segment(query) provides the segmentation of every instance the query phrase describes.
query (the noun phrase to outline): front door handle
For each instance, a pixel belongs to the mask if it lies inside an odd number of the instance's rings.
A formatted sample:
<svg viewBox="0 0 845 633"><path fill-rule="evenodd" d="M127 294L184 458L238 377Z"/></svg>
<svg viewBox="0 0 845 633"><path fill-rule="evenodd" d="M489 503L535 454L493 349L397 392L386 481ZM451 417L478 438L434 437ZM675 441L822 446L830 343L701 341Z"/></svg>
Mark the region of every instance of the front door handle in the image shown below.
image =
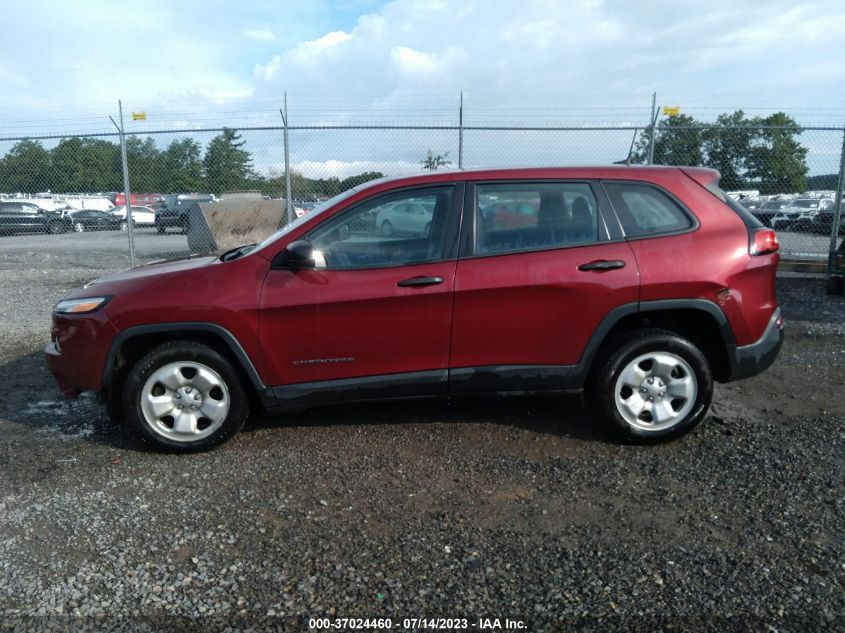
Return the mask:
<svg viewBox="0 0 845 633"><path fill-rule="evenodd" d="M578 269L582 271L604 271L622 268L625 267L625 262L621 260L598 260L580 265Z"/></svg>
<svg viewBox="0 0 845 633"><path fill-rule="evenodd" d="M426 286L439 284L444 282L443 277L437 276L419 276L399 281L397 285L401 287L418 286Z"/></svg>

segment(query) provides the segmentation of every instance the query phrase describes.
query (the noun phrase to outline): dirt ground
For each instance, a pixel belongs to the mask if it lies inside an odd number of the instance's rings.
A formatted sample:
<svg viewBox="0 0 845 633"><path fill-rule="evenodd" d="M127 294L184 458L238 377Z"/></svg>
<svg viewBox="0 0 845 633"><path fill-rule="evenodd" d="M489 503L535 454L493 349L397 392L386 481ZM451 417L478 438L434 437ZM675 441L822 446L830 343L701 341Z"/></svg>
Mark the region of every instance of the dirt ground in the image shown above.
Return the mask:
<svg viewBox="0 0 845 633"><path fill-rule="evenodd" d="M10 260L1 260L6 281L0 284L5 313L0 325L0 630L108 625L113 630L160 629L309 630L309 618L389 618L394 631L408 618L467 618L467 629L480 629L479 618L510 618L535 631L592 630L845 631L845 297L826 297L822 279L780 278L779 293L787 324L787 338L776 364L760 377L717 387L712 411L693 434L670 444L652 447L620 445L602 435L577 399L523 399L328 407L282 417L264 416L218 452L189 456L161 455L140 446L109 421L89 396L70 402L60 398L40 356L50 304L89 273L79 270L52 275L27 273L26 285L9 281Z"/></svg>

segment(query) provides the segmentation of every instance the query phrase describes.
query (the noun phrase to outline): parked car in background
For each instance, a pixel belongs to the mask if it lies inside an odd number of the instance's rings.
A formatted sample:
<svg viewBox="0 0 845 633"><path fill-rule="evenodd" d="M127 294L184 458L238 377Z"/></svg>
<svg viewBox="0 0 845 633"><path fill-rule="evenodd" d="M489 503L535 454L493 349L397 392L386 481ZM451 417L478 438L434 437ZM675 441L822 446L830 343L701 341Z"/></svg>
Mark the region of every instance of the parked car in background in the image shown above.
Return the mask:
<svg viewBox="0 0 845 633"><path fill-rule="evenodd" d="M812 232L825 235L830 235L832 228L834 209L834 205L830 205L816 214L812 222L811 228ZM840 222L838 230L838 235L845 235L845 200L840 203Z"/></svg>
<svg viewBox="0 0 845 633"><path fill-rule="evenodd" d="M107 212L90 209L76 210L67 212L65 216L72 230L76 232L108 230L127 230L127 223L125 217L125 210L122 218ZM133 208L133 217L135 217L134 206Z"/></svg>
<svg viewBox="0 0 845 633"><path fill-rule="evenodd" d="M212 203L216 198L211 194L195 194L170 194L165 196L162 205L156 210L155 225L159 233L165 233L167 228L181 228L184 232L188 231L190 223L188 209L195 204Z"/></svg>
<svg viewBox="0 0 845 633"><path fill-rule="evenodd" d="M434 207L434 202L429 198L422 198L418 199L410 198L384 208L377 213L375 222L382 236L389 237L394 235L415 236L427 236L430 231Z"/></svg>
<svg viewBox="0 0 845 633"><path fill-rule="evenodd" d="M55 234L67 232L70 228L69 222L59 212L45 210L33 203L11 200L0 201L0 236L10 235L20 233L46 233Z"/></svg>
<svg viewBox="0 0 845 633"><path fill-rule="evenodd" d="M764 226L771 227L774 216L778 215L779 211L790 203L790 199L771 199L764 202L755 209L748 208L756 218L762 222Z"/></svg>
<svg viewBox="0 0 845 633"><path fill-rule="evenodd" d="M146 206L153 207L161 203L163 197L159 194L149 193L130 193L130 206ZM125 193L121 192L116 194L113 201L116 206L125 206L126 202L125 197Z"/></svg>
<svg viewBox="0 0 845 633"><path fill-rule="evenodd" d="M719 189L717 172L706 168L618 167L492 169L429 173L374 181L346 191L257 244L244 245L215 256L167 260L107 275L67 295L54 306L45 357L61 391L72 398L82 390L98 391L111 416L147 442L166 451L202 451L226 442L241 429L253 406L286 412L320 404L393 398L585 393L598 422L625 441L662 442L689 432L706 416L717 383L760 374L775 361L783 340L783 321L774 289L779 250L776 234ZM484 226L483 207L509 201L532 201L531 224ZM359 218L374 215L384 220L407 213L411 236L403 238Z"/></svg>
<svg viewBox="0 0 845 633"><path fill-rule="evenodd" d="M834 201L829 198L798 198L791 201L789 205L785 206L772 218L771 225L775 230L800 232L810 232L815 217L818 212L833 207Z"/></svg>
<svg viewBox="0 0 845 633"><path fill-rule="evenodd" d="M153 208L145 206L131 206L132 220L136 226L151 226L155 225L156 217L156 212ZM109 212L113 217L126 220L126 207L117 207Z"/></svg>

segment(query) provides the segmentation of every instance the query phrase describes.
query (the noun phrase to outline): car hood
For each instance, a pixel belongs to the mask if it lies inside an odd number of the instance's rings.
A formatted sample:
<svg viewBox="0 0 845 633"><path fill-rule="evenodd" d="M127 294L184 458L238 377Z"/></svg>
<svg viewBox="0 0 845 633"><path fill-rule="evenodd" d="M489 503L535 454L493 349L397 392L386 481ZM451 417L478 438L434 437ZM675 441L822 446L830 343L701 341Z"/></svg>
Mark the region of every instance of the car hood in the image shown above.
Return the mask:
<svg viewBox="0 0 845 633"><path fill-rule="evenodd" d="M166 275L205 267L218 261L217 256L192 256L188 257L155 261L147 264L117 272L108 274L93 281L86 285L86 288L107 283L136 280L148 277Z"/></svg>

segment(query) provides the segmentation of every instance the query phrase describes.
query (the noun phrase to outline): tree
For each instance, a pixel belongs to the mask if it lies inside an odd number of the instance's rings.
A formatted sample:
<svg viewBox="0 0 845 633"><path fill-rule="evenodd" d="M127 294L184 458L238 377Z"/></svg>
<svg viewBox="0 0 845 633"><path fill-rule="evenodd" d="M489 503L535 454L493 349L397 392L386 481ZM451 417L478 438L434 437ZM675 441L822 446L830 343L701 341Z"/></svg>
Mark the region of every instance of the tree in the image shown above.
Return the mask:
<svg viewBox="0 0 845 633"><path fill-rule="evenodd" d="M679 115L661 120L655 127L655 136L653 160L654 164L671 165L696 166L701 165L704 158L702 146L702 128L701 124L688 115ZM649 134L647 130L641 133L631 159L632 163L646 164L649 142Z"/></svg>
<svg viewBox="0 0 845 633"><path fill-rule="evenodd" d="M340 190L343 191L350 189L366 182L384 177L384 174L380 172L366 172L349 177L340 182Z"/></svg>
<svg viewBox="0 0 845 633"><path fill-rule="evenodd" d="M160 184L163 179L161 153L150 136L144 139L129 135L126 139L126 151L132 191L140 193L149 193L161 190ZM117 169L121 169L119 154Z"/></svg>
<svg viewBox="0 0 845 633"><path fill-rule="evenodd" d="M119 146L107 141L96 139L75 137L61 140L50 152L55 191L66 192L81 192L116 191L122 189L122 176L120 168Z"/></svg>
<svg viewBox="0 0 845 633"><path fill-rule="evenodd" d="M434 155L431 149L429 149L426 158L421 161L424 170L435 171L441 167L449 166L453 163L447 159L449 153L440 154Z"/></svg>
<svg viewBox="0 0 845 633"><path fill-rule="evenodd" d="M0 191L32 194L51 189L53 185L50 166L50 154L40 142L27 139L15 144L0 162Z"/></svg>
<svg viewBox="0 0 845 633"><path fill-rule="evenodd" d="M747 175L757 186L763 194L782 193L801 191L805 189L808 170L806 163L807 149L800 144L796 137L802 130L795 120L782 112L778 112L768 117L754 120L760 124L758 143L751 147L747 161L748 171Z"/></svg>
<svg viewBox="0 0 845 633"><path fill-rule="evenodd" d="M715 126L709 127L703 132L704 150L706 157L705 165L718 170L721 175L720 186L726 190L742 189L746 187L745 176L747 169L747 162L750 155L752 146L760 133L756 121L746 119L743 110L738 110L733 113L718 115Z"/></svg>
<svg viewBox="0 0 845 633"><path fill-rule="evenodd" d="M245 188L250 180L256 177L253 171L251 154L242 148L245 143L235 129L223 128L223 132L211 140L207 149L203 162L205 173L206 188L217 195L228 190L240 190Z"/></svg>
<svg viewBox="0 0 845 633"><path fill-rule="evenodd" d="M190 138L186 138L172 141L162 155L161 163L162 169L162 175L157 191L172 193L185 192L199 192L203 187L203 163L201 157L201 148L198 142Z"/></svg>

